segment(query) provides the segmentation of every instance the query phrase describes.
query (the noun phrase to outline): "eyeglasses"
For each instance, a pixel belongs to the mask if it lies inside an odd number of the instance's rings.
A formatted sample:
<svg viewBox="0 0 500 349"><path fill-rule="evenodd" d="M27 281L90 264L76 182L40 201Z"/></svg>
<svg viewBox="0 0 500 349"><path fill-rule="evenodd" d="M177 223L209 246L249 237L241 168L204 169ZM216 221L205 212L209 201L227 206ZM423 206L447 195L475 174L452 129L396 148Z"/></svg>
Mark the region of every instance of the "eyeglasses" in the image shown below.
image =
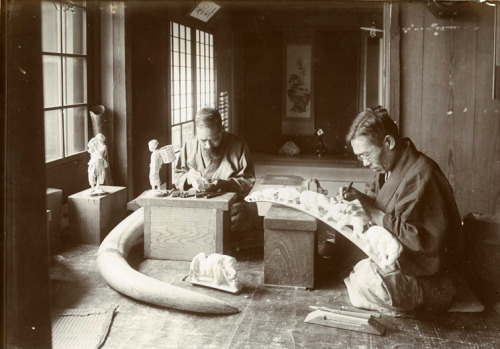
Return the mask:
<svg viewBox="0 0 500 349"><path fill-rule="evenodd" d="M372 152L371 152L367 154L366 153L364 154L360 154L356 156L359 161L362 161L369 160L372 154Z"/></svg>
<svg viewBox="0 0 500 349"><path fill-rule="evenodd" d="M356 155L357 159L362 162L367 161L371 162L371 159L373 159L375 155L379 152L379 148L374 148L376 149L372 149L372 151Z"/></svg>

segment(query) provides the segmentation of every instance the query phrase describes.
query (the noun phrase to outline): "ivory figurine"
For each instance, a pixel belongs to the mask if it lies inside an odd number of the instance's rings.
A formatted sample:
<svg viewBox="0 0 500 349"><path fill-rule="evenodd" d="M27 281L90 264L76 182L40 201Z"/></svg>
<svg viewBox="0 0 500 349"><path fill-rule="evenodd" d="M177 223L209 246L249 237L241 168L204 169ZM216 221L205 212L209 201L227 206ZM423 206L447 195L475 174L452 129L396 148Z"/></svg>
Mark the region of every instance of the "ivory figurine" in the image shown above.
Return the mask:
<svg viewBox="0 0 500 349"><path fill-rule="evenodd" d="M165 192L160 189L161 184L160 175L159 173L162 165L170 163L174 161L175 157L174 151L172 145L168 145L158 149L159 142L155 139L148 142L148 147L151 153L150 167L150 171L149 176L151 188L150 194L154 196L164 196Z"/></svg>
<svg viewBox="0 0 500 349"><path fill-rule="evenodd" d="M322 208L328 211L331 205L330 202L326 196L310 190L304 190L300 195L300 202L301 206L304 210L312 213L313 215L318 216L320 212L319 209Z"/></svg>
<svg viewBox="0 0 500 349"><path fill-rule="evenodd" d="M189 274L190 279L193 284L211 287L234 293L238 293L242 288L238 281L236 267L236 259L233 257L216 253L211 254L207 256L206 253L202 252L195 256L191 262Z"/></svg>
<svg viewBox="0 0 500 349"><path fill-rule="evenodd" d="M150 170L149 176L150 182L151 187L153 192L157 192L160 193L160 186L161 184L159 172L161 168L163 162L159 150L157 150L158 144L159 144L157 140L154 139L148 142L148 146L151 153Z"/></svg>
<svg viewBox="0 0 500 349"><path fill-rule="evenodd" d="M379 226L372 226L364 233L369 243L371 249L373 253L377 254L383 268L390 269L394 269L395 264L401 253L403 249L402 245L397 239L397 238L384 228Z"/></svg>
<svg viewBox="0 0 500 349"><path fill-rule="evenodd" d="M104 183L106 171L104 170L109 166L106 160L107 152L107 148L105 144L105 136L99 132L95 137L90 140L88 144L88 151L90 154L90 160L88 163L88 175L89 183L91 187L90 192L91 195L101 195L106 193L100 186Z"/></svg>
<svg viewBox="0 0 500 349"><path fill-rule="evenodd" d="M349 225L353 227L353 231L360 239L367 240L363 233L364 227L364 223L362 219L353 215L346 213L346 209L348 208L348 204L340 202L338 203L334 203L332 198L332 202L328 208L327 212L322 219L326 221L330 219L338 223L341 227Z"/></svg>
<svg viewBox="0 0 500 349"><path fill-rule="evenodd" d="M281 202L288 203L296 204L298 202L296 202L300 197L300 193L297 189L293 188L287 188L287 187L279 190L277 200Z"/></svg>

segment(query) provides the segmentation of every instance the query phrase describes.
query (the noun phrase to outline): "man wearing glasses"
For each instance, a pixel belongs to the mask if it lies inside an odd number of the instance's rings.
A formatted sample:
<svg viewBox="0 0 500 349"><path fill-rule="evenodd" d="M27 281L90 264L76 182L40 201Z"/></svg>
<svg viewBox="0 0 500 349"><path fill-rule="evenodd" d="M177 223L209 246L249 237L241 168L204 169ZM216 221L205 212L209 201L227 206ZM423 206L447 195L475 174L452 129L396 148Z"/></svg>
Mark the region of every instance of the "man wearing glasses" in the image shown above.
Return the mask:
<svg viewBox="0 0 500 349"><path fill-rule="evenodd" d="M398 261L399 270L387 274L368 259L360 261L345 280L351 302L357 307L378 310L386 314L396 316L419 310L444 310L450 306L456 291L455 283L457 276L454 270L463 246L461 219L454 197L452 189L438 165L431 159L417 150L410 139L400 137L398 127L389 116L387 110L380 106L374 108L369 108L357 115L348 132L346 140L352 147L354 153L362 163L376 173L365 194L351 187L345 194L345 199L352 202L351 213L362 217L366 224L381 226L397 238L404 247Z"/></svg>

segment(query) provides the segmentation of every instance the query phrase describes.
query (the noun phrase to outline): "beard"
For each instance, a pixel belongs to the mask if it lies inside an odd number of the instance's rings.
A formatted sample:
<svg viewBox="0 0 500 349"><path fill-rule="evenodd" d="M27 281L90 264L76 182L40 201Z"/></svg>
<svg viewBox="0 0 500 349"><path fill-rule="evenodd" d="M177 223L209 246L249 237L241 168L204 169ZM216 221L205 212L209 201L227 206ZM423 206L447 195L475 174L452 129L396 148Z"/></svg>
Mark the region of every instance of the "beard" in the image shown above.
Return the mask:
<svg viewBox="0 0 500 349"><path fill-rule="evenodd" d="M204 155L210 159L210 161L218 160L218 159L222 157L223 150L221 146L217 147L208 149L203 149L203 151Z"/></svg>

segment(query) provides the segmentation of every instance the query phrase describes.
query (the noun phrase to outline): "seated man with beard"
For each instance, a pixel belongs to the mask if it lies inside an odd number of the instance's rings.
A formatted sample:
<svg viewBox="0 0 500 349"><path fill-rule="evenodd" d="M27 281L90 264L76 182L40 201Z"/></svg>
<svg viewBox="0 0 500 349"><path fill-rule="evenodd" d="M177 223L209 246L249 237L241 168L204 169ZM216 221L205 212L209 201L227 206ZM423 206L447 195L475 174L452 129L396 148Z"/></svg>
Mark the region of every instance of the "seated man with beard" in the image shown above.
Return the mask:
<svg viewBox="0 0 500 349"><path fill-rule="evenodd" d="M237 194L238 202L231 207L231 229L232 233L231 240L235 241L243 238L240 234L254 229L258 224L257 208L255 204L244 202L243 198L248 195L255 182L254 166L246 142L240 137L225 131L222 125L222 119L217 109L203 108L197 114L195 120L196 136L188 140L182 147L175 163L173 180L176 188L180 190L187 190L194 186L198 188L198 180L202 179L204 184L202 190L213 191L233 192Z"/></svg>

